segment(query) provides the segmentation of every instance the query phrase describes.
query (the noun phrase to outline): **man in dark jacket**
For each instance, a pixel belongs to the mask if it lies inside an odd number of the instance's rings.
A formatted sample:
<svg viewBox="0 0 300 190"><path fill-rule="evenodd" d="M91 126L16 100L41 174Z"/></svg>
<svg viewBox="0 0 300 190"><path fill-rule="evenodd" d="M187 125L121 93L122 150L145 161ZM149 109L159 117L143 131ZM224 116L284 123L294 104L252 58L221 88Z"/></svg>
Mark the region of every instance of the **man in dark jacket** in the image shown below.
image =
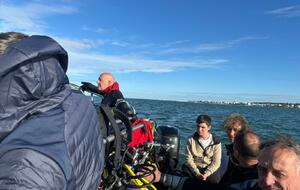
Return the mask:
<svg viewBox="0 0 300 190"><path fill-rule="evenodd" d="M66 74L68 63L67 52L54 40L45 36L28 36L10 31L9 33L0 33L0 151L0 189L98 189L103 166L103 155L104 151L103 142L95 109L89 99L80 92L71 89Z"/></svg>
<svg viewBox="0 0 300 190"><path fill-rule="evenodd" d="M106 72L103 72L99 77L97 81L98 86L98 90L99 89L103 91L103 99L101 103L103 105L107 105L111 107L117 106L116 105L117 101L121 99L124 99L123 95L119 89L119 85L115 80L114 76L110 73Z"/></svg>
<svg viewBox="0 0 300 190"><path fill-rule="evenodd" d="M260 141L259 137L254 132L250 131L244 131L238 133L235 137L233 144L233 155L238 161L239 165L231 169L227 169L220 182L221 185L229 186L233 189L243 189L252 188L256 185L258 177L258 169L257 171L258 160Z"/></svg>
<svg viewBox="0 0 300 190"><path fill-rule="evenodd" d="M111 73L105 72L101 74L100 75L97 81L97 83L98 87L88 82L82 82L81 90L85 91L87 90L91 92L96 93L102 96L103 96L103 98L101 102L101 105L103 105L111 107L117 107L117 106L120 100L121 103L123 99L124 101L124 97L123 95L119 89L119 85L116 81L114 77Z"/></svg>

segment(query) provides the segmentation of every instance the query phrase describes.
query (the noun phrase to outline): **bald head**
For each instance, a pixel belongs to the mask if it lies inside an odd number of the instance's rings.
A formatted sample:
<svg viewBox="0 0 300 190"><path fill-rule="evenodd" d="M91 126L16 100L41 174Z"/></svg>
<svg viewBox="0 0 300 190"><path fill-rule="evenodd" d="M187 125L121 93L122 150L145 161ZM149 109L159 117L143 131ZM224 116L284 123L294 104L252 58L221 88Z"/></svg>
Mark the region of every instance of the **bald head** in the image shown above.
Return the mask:
<svg viewBox="0 0 300 190"><path fill-rule="evenodd" d="M99 77L98 82L97 80L98 88L98 89L103 90L104 90L108 87L115 83L115 79L113 75L112 74L108 72L106 72L102 73Z"/></svg>
<svg viewBox="0 0 300 190"><path fill-rule="evenodd" d="M256 161L259 153L260 139L258 135L251 131L244 131L246 132L237 133L239 134L235 137L234 144L234 148L238 155L238 157L242 157L244 159L249 160L251 159Z"/></svg>
<svg viewBox="0 0 300 190"><path fill-rule="evenodd" d="M107 80L109 80L115 82L114 76L110 73L108 72L102 72L104 73L100 74L99 78L103 78Z"/></svg>

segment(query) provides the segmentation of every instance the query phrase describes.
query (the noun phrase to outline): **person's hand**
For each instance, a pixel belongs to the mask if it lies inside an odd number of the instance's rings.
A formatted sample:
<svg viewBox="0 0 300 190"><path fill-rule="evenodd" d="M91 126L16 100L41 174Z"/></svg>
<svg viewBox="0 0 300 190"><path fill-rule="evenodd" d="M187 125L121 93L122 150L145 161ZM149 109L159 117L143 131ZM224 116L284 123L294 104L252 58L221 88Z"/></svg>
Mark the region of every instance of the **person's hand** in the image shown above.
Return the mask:
<svg viewBox="0 0 300 190"><path fill-rule="evenodd" d="M84 91L88 90L93 91L93 89L98 88L96 86L88 82L81 82L82 84L80 87L81 90Z"/></svg>
<svg viewBox="0 0 300 190"><path fill-rule="evenodd" d="M155 174L155 180L153 182L158 182L159 182L161 178L161 172L157 169L159 168L155 167L155 170L154 175L148 175L150 176L145 177L145 180L146 178L148 182L152 182L152 180L153 180Z"/></svg>
<svg viewBox="0 0 300 190"><path fill-rule="evenodd" d="M206 181L206 180L208 176L207 174L200 174L196 176L196 178L201 180Z"/></svg>
<svg viewBox="0 0 300 190"><path fill-rule="evenodd" d="M197 175L196 174L196 178L202 180L203 180L203 175L201 174Z"/></svg>
<svg viewBox="0 0 300 190"><path fill-rule="evenodd" d="M203 177L202 181L203 179L205 182L208 176L206 173L204 174L202 174L202 179Z"/></svg>

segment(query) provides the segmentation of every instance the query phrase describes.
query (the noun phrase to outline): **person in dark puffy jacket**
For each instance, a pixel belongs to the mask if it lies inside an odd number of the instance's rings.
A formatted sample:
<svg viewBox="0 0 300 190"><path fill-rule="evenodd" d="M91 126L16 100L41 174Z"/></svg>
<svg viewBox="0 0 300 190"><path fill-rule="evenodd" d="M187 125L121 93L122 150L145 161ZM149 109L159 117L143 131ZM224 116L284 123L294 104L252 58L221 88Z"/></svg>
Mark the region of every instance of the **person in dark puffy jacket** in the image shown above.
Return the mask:
<svg viewBox="0 0 300 190"><path fill-rule="evenodd" d="M84 96L81 92L70 88L66 73L68 65L68 56L66 51L54 40L46 36L27 36L23 34L14 32L0 33L0 151L0 189L76 189L80 190L85 189L89 190L98 188L104 164L104 147L96 111L88 97Z"/></svg>

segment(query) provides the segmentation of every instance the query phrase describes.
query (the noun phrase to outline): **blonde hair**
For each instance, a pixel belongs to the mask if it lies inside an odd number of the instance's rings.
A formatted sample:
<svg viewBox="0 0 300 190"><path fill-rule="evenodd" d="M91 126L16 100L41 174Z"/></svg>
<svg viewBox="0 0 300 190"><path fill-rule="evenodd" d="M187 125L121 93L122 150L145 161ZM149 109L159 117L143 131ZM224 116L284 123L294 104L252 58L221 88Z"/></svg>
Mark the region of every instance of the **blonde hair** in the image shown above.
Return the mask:
<svg viewBox="0 0 300 190"><path fill-rule="evenodd" d="M241 115L237 113L233 113L235 114L232 114L225 119L224 124L225 125L223 125L225 129L230 129L234 127L234 125L239 124L241 127L241 131L246 131L250 130L249 124L248 123L246 119Z"/></svg>
<svg viewBox="0 0 300 190"><path fill-rule="evenodd" d="M5 51L7 48L8 47L12 44L17 42L27 37L28 37L28 36L22 33L14 32L8 32L4 33L0 33L0 55L2 55Z"/></svg>

